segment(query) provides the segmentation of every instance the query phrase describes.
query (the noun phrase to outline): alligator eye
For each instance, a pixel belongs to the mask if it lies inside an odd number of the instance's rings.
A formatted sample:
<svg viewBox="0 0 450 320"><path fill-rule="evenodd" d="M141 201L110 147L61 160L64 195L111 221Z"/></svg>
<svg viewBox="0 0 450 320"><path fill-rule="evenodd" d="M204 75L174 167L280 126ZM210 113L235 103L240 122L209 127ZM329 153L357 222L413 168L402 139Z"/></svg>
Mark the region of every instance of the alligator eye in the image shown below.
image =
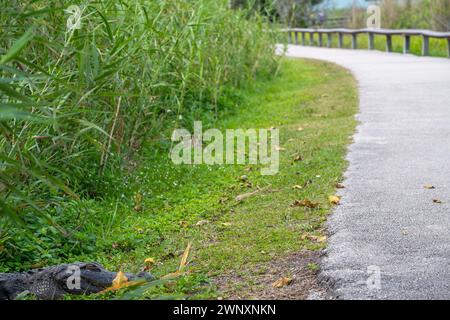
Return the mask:
<svg viewBox="0 0 450 320"><path fill-rule="evenodd" d="M94 271L96 272L100 272L101 270L101 269L98 265L94 264L86 264L85 267L86 270Z"/></svg>

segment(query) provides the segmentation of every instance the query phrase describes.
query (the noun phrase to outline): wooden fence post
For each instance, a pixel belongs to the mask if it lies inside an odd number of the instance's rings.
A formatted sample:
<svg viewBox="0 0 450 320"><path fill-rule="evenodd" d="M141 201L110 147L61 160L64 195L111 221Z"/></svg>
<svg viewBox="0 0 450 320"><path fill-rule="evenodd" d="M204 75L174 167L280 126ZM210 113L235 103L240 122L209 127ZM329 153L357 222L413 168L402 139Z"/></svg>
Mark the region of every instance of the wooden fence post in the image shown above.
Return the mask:
<svg viewBox="0 0 450 320"><path fill-rule="evenodd" d="M450 59L450 38L447 38L447 42L448 52L448 56Z"/></svg>
<svg viewBox="0 0 450 320"><path fill-rule="evenodd" d="M332 47L332 33L328 33L327 36L327 47L330 48ZM449 46L450 44L450 38L448 39L449 41Z"/></svg>
<svg viewBox="0 0 450 320"><path fill-rule="evenodd" d="M392 42L392 35L386 35L386 50L387 52L391 52L393 51Z"/></svg>
<svg viewBox="0 0 450 320"><path fill-rule="evenodd" d="M403 53L406 54L410 53L410 42L411 38L410 35L406 35L405 33L404 38L404 40Z"/></svg>
<svg viewBox="0 0 450 320"><path fill-rule="evenodd" d="M323 34L319 32L318 35L318 41L319 43L318 42L319 47L322 47L323 45Z"/></svg>
<svg viewBox="0 0 450 320"><path fill-rule="evenodd" d="M423 39L422 44L422 55L424 56L428 56L429 54L429 37L425 35L423 35L422 38Z"/></svg>
<svg viewBox="0 0 450 320"><path fill-rule="evenodd" d="M306 36L305 32L302 32L301 35L302 41L302 45L305 46L306 44Z"/></svg>
<svg viewBox="0 0 450 320"><path fill-rule="evenodd" d="M296 30L294 33L295 41L295 45L298 45L299 44L298 39L298 33Z"/></svg>
<svg viewBox="0 0 450 320"><path fill-rule="evenodd" d="M357 34L355 33L353 34L352 35L352 49L356 50L357 48Z"/></svg>
<svg viewBox="0 0 450 320"><path fill-rule="evenodd" d="M343 48L343 35L342 33L338 33L338 46L339 48Z"/></svg>
<svg viewBox="0 0 450 320"><path fill-rule="evenodd" d="M373 33L369 33L368 36L369 41L368 45L368 49L370 50L374 50L375 48L375 44L374 40L375 34Z"/></svg>
<svg viewBox="0 0 450 320"><path fill-rule="evenodd" d="M310 32L310 46L314 46L314 32Z"/></svg>

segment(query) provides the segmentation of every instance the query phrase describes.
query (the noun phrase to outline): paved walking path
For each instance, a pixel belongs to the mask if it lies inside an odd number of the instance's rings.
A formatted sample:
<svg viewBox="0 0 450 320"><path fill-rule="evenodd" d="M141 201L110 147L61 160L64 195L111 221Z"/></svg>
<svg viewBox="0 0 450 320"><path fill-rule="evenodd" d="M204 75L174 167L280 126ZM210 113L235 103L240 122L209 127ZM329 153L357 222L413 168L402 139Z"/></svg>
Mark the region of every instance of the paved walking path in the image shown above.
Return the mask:
<svg viewBox="0 0 450 320"><path fill-rule="evenodd" d="M342 202L329 219L330 241L327 255L322 264L322 275L334 282L334 292L338 298L347 299L450 299L450 59L430 58L362 50L347 50L290 46L287 56L312 58L331 61L348 68L355 76L359 83L360 105L359 126L348 154L349 166L346 173L345 188L341 190ZM376 272L369 278L368 269L372 265L380 269L380 287L377 286ZM427 183L436 187L432 190L424 188ZM433 203L434 198L443 203Z"/></svg>

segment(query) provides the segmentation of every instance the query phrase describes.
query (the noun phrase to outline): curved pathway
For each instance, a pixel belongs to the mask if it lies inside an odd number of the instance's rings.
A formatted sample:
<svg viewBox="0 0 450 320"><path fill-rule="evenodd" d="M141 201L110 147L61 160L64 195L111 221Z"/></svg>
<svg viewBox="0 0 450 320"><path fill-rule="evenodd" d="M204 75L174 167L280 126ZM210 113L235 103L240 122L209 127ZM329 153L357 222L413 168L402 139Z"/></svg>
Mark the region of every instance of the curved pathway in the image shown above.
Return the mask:
<svg viewBox="0 0 450 320"><path fill-rule="evenodd" d="M359 125L348 154L349 166L346 173L345 188L341 190L342 203L329 218L330 238L326 256L323 261L321 275L332 284L333 292L337 298L346 299L450 299L450 59L421 57L373 51L346 50L293 46L289 46L287 56L313 58L334 62L351 70L359 83L360 104ZM428 184L433 185L435 189L424 188Z"/></svg>

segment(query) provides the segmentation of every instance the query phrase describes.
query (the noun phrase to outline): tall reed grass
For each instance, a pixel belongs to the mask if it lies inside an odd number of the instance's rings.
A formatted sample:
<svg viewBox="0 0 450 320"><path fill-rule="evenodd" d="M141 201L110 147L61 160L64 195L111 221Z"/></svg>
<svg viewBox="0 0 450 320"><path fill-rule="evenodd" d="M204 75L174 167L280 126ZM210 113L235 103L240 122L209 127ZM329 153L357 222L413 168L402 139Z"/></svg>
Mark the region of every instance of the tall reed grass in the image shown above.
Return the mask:
<svg viewBox="0 0 450 320"><path fill-rule="evenodd" d="M70 197L102 197L107 187L101 187L106 176L119 176L146 142L202 113L218 116L223 107L233 100L233 90L248 84L260 75L271 75L278 65L274 53L275 36L260 16L243 11L229 10L227 0L154 0L86 1L64 0L54 1L2 0L0 15L0 219L0 247L8 236L4 226L13 222L29 226L41 221L53 222L46 213ZM67 21L74 12L66 11L73 4L81 9L81 29L68 29Z"/></svg>

